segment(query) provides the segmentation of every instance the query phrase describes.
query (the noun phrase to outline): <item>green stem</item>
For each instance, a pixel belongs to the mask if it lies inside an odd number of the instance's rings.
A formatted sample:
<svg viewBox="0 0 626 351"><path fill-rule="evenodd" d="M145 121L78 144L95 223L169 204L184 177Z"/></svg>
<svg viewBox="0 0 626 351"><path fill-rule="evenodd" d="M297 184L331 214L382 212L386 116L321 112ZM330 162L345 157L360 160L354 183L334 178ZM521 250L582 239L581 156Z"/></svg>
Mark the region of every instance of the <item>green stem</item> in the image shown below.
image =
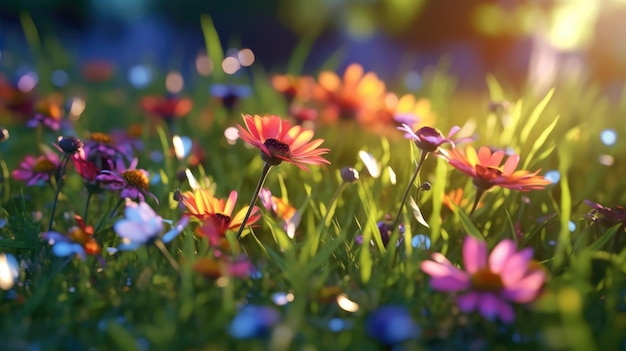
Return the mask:
<svg viewBox="0 0 626 351"><path fill-rule="evenodd" d="M57 180L55 196L53 203L48 229L48 231L51 231L52 229L53 222L59 195L62 183L62 181L65 171L67 165L69 161L69 156L65 155L58 173L57 174Z"/></svg>
<svg viewBox="0 0 626 351"><path fill-rule="evenodd" d="M420 158L417 165L414 173L404 193L401 201L400 206L394 220L393 224L391 228L395 231L399 224L403 211L404 206L408 197L410 191L421 169L428 154L429 153L423 150L420 150Z"/></svg>
<svg viewBox="0 0 626 351"><path fill-rule="evenodd" d="M336 204L338 198L341 193L345 188L347 183L346 182L342 182L333 195L328 205L326 213L324 219L324 224L327 228L330 224L329 222L330 220L330 215L332 211L331 210Z"/></svg>
<svg viewBox="0 0 626 351"><path fill-rule="evenodd" d="M126 199L122 198L117 202L117 203L109 215L110 216L103 216L97 225L94 231L94 233L97 233L104 223L107 218L109 219L113 218L118 209L124 201Z"/></svg>
<svg viewBox="0 0 626 351"><path fill-rule="evenodd" d="M87 223L87 219L88 211L90 200L92 196L92 192L90 191L88 191L88 195L86 200L84 209L83 220L86 224Z"/></svg>
<svg viewBox="0 0 626 351"><path fill-rule="evenodd" d="M485 192L486 191L485 189L477 188L476 187L477 191L476 196L473 205L469 214L470 216L473 215L473 214L476 209L478 204L479 204L480 200Z"/></svg>
<svg viewBox="0 0 626 351"><path fill-rule="evenodd" d="M261 188L262 188L272 166L266 162L263 169L256 188L250 202L249 207L240 227L236 236L237 239L239 240L251 213L256 202Z"/></svg>
<svg viewBox="0 0 626 351"><path fill-rule="evenodd" d="M159 239L157 239L154 243L154 244L161 252L175 270L178 271L180 270L180 266L172 256L165 246L163 242Z"/></svg>

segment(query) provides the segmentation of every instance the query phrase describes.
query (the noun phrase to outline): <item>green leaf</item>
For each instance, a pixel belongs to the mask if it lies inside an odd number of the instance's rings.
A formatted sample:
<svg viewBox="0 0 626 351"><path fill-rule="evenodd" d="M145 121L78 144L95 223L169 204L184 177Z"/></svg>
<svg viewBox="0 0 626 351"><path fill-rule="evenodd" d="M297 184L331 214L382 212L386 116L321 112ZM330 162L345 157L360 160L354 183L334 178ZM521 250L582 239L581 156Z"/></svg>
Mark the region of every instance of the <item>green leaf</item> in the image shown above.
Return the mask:
<svg viewBox="0 0 626 351"><path fill-rule="evenodd" d="M128 330L117 323L113 321L107 323L106 329L107 333L117 346L117 349L122 350L139 350L136 344L135 338L128 332Z"/></svg>
<svg viewBox="0 0 626 351"><path fill-rule="evenodd" d="M417 221L424 226L428 228L429 226L422 214L419 207L413 198L414 197L410 197L410 201L409 204L413 212L413 214Z"/></svg>
<svg viewBox="0 0 626 351"><path fill-rule="evenodd" d="M224 77L224 73L221 68L224 57L224 54L220 39L211 17L205 14L201 16L201 26L205 41L207 53L213 65L212 77L218 82L222 81Z"/></svg>
<svg viewBox="0 0 626 351"><path fill-rule="evenodd" d="M531 131L536 124L548 103L549 103L555 91L553 87L546 95L537 105L533 110L527 121L525 121L524 126L521 131L519 140L523 143L525 143L529 136Z"/></svg>
<svg viewBox="0 0 626 351"><path fill-rule="evenodd" d="M529 153L526 157L523 168L526 169L530 164L530 162L534 160L534 156L537 151L543 146L549 136L557 125L559 119L558 115L551 124L546 128L543 131L535 141ZM534 161L540 161L538 159Z"/></svg>
<svg viewBox="0 0 626 351"><path fill-rule="evenodd" d="M461 209L453 204L453 211L455 215L460 221L467 234L479 239L484 240L485 238L483 234L480 231L475 225L471 218Z"/></svg>
<svg viewBox="0 0 626 351"><path fill-rule="evenodd" d="M490 97L492 101L496 102L501 101L505 99L504 94L503 88L502 87L497 80L493 75L489 74L486 78L486 82L488 87Z"/></svg>

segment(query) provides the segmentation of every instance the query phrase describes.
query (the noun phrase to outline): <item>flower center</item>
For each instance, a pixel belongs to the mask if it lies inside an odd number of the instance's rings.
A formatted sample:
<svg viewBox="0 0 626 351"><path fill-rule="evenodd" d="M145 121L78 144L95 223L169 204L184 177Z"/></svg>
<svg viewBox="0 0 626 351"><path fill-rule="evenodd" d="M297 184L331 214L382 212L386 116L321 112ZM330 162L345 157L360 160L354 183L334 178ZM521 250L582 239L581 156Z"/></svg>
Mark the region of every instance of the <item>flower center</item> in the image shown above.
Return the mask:
<svg viewBox="0 0 626 351"><path fill-rule="evenodd" d="M148 181L148 177L142 171L138 170L129 170L122 173L122 176L128 185L134 187L144 190L144 191L148 189L149 182Z"/></svg>
<svg viewBox="0 0 626 351"><path fill-rule="evenodd" d="M494 186L493 180L499 177L503 177L503 173L500 169L493 167L485 167L480 165L476 165L476 173L478 177L473 179L473 184L478 188L487 190Z"/></svg>
<svg viewBox="0 0 626 351"><path fill-rule="evenodd" d="M230 223L231 221L231 217L227 215L219 213L215 213L214 216L215 223L221 228L222 228L226 229Z"/></svg>
<svg viewBox="0 0 626 351"><path fill-rule="evenodd" d="M271 165L278 165L282 162L284 158L289 158L291 155L290 149L288 145L278 140L270 138L263 143L270 153L270 155L267 155L263 152L261 156L264 161Z"/></svg>
<svg viewBox="0 0 626 351"><path fill-rule="evenodd" d="M56 165L53 162L46 158L42 158L38 160L37 161L33 167L33 171L37 173L51 173L56 169Z"/></svg>
<svg viewBox="0 0 626 351"><path fill-rule="evenodd" d="M492 272L487 268L483 268L475 273L471 277L471 281L472 285L476 290L486 292L500 292L503 288L503 284L500 275L496 274Z"/></svg>
<svg viewBox="0 0 626 351"><path fill-rule="evenodd" d="M97 142L106 144L110 144L112 140L110 136L104 133L103 133L96 132L91 134L91 138L92 140Z"/></svg>
<svg viewBox="0 0 626 351"><path fill-rule="evenodd" d="M91 236L85 231L81 228L77 226L70 228L69 232L68 233L68 238L72 241L81 245L85 245L91 238Z"/></svg>

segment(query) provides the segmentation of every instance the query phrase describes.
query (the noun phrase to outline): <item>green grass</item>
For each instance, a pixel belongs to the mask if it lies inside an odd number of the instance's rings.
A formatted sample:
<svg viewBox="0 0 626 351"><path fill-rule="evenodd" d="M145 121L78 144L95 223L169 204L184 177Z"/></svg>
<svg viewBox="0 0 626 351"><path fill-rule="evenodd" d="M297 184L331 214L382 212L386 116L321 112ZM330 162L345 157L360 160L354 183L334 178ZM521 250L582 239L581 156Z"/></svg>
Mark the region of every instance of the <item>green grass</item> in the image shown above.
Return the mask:
<svg viewBox="0 0 626 351"><path fill-rule="evenodd" d="M0 291L0 338L3 350L109 350L381 350L386 348L366 333L366 318L381 305L404 305L422 331L420 336L397 350L465 350L471 348L501 350L626 350L626 258L622 227L608 228L582 218L591 209L581 201L585 199L611 206L626 203L623 187L625 140L621 134L613 147L600 143L600 132L608 127L621 131L617 117L623 115L625 103L612 104L593 85L582 82L562 82L544 95L504 88L492 77L487 78L490 94L456 91L454 79L441 69L426 72L423 89L411 93L431 99L440 129L473 124L474 146L510 147L521 156L523 169L559 170L561 182L527 194L496 188L484 195L482 206L472 216L468 214L475 192L470 180L438 157L428 157L419 179L432 183L432 190L412 195L429 227L420 224L409 207L404 209L405 243L414 235L425 234L433 240L431 249L383 246L376 223L398 211L399 201L414 169L417 152L400 134L383 137L361 129L356 123L316 128L316 137L324 138L331 166L315 166L307 173L288 163L272 168L266 184L275 196L284 197L301 211L302 219L294 239L288 237L279 220L264 210L263 220L239 242L260 273L250 278L207 279L191 269L198 258L209 254L209 244L189 227L166 248L181 265L178 273L153 245L113 255L103 252L104 265L96 259L56 258L39 234L47 229L54 193L50 187L27 187L4 174L0 252L12 253L23 263L17 285L9 291ZM257 150L227 143L222 131L241 122L240 113L284 113L288 106L270 87L266 72L253 68L253 95L230 112L206 95L206 86L228 78L216 75L199 79L185 90L195 103L193 111L171 127L161 123L154 133L145 132L145 152L138 154L140 167L161 178L150 187L161 203L149 202L161 217L178 221L182 212L170 198L176 189L189 190L189 185L175 176L188 165L169 155L173 131L199 140L206 155L205 163L192 170L196 178L215 187L216 196L225 198L232 189L240 192L236 210L248 202L263 165ZM461 264L461 243L466 234L484 238L491 247L504 238L515 238L520 246L531 247L551 275L540 298L528 306L517 306L517 321L510 325L488 321L476 314L460 314L451 296L433 291L418 265L433 252L442 252L453 262ZM135 101L146 92L164 94L160 77L143 92L126 86L91 85L78 81L65 91L80 91L88 106L75 128L78 136L85 137L89 131L108 132L112 126L122 128L133 122L147 123ZM9 121L4 113L5 126L10 129L11 139L0 145L3 166L12 171L26 154L38 154L38 143L49 146L59 135L43 130L39 141L34 131ZM273 306L281 320L262 337L242 341L228 335L229 325L243 305ZM54 230L63 231L75 224L66 213L82 214L86 198L81 179L71 168L65 178L55 218ZM106 192L95 195L88 213L88 224L104 223L95 237L104 249L119 242L112 228L117 218L106 219L117 200L117 194ZM224 56L208 16L202 20L211 59L215 65ZM377 179L369 175L357 153L363 149L378 159L383 174ZM467 202L451 211L442 202L444 194L461 187ZM487 110L490 100L512 102L508 124L501 123L502 113ZM338 171L345 166L355 167L362 175L356 183L343 185ZM304 42L285 71L298 72L311 44ZM339 306L333 288L358 305L358 310L350 313ZM294 301L278 306L272 301L273 293L291 293ZM598 156L608 153L616 161L611 167L598 163ZM153 150L167 154L163 162L151 161L148 154ZM202 122L203 110L215 114L213 125ZM341 331L332 331L328 324L339 319L345 323ZM375 244L361 246L354 242L356 234ZM54 67L58 54L40 66ZM39 44L39 37L30 32L29 40ZM392 182L389 167L396 175L397 183ZM516 224L525 235L515 236Z"/></svg>

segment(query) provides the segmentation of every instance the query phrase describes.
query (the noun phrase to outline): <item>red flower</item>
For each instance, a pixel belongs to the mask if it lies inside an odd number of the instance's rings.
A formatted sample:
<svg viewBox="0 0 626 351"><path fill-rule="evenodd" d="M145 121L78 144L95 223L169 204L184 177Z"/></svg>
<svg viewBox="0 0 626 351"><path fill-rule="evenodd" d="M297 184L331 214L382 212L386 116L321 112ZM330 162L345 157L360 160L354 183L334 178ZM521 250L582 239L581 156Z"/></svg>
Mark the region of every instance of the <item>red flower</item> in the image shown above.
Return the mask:
<svg viewBox="0 0 626 351"><path fill-rule="evenodd" d="M278 165L283 161L292 163L304 170L309 170L304 164L312 164L316 165L330 162L321 156L330 150L326 148L317 148L323 143L323 139L316 139L311 141L314 135L314 131L305 129L298 125L292 126L290 122L283 120L277 116L271 116L267 117L244 115L245 128L238 124L240 137L246 142L258 148L261 152L261 156L264 161L273 166Z"/></svg>
<svg viewBox="0 0 626 351"><path fill-rule="evenodd" d="M166 97L148 96L141 99L140 104L141 108L146 112L152 115L168 120L175 118L182 118L190 112L193 106L191 99L187 98Z"/></svg>

